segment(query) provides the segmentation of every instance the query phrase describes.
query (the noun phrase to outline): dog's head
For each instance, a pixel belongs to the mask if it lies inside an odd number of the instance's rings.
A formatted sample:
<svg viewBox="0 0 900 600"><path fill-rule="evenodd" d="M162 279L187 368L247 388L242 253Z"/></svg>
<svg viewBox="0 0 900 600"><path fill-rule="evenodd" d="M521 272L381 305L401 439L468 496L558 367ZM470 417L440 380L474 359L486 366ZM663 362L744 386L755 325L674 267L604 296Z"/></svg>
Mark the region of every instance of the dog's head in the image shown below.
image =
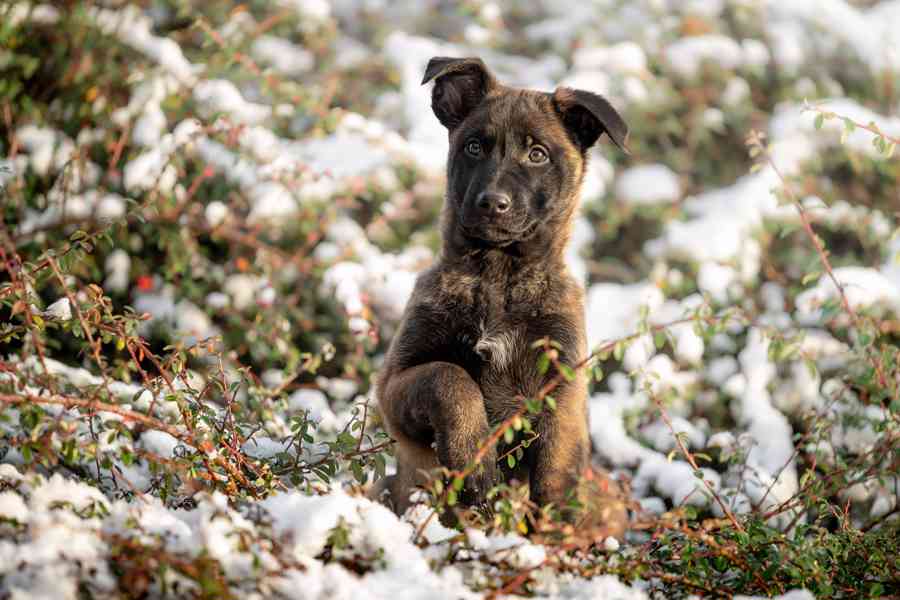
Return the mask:
<svg viewBox="0 0 900 600"><path fill-rule="evenodd" d="M568 222L578 199L578 193L585 169L588 150L605 132L619 148L625 148L628 127L612 106L600 95L562 87L551 93L512 88L499 84L479 58L453 58L435 57L428 63L423 82L435 81L432 93L432 107L436 116L449 132L447 207L454 232L482 244L501 246L524 241Z"/></svg>

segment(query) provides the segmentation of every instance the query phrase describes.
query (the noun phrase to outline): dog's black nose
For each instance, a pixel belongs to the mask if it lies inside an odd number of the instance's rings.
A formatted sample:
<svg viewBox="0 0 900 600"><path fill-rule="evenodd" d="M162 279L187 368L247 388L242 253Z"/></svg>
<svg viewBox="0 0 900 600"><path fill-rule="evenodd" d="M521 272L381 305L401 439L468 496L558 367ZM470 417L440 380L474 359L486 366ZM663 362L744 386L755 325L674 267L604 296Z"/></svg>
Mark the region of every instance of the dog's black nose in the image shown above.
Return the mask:
<svg viewBox="0 0 900 600"><path fill-rule="evenodd" d="M494 214L502 214L509 210L511 206L511 200L508 195L495 192L482 192L478 197L476 204L480 212Z"/></svg>

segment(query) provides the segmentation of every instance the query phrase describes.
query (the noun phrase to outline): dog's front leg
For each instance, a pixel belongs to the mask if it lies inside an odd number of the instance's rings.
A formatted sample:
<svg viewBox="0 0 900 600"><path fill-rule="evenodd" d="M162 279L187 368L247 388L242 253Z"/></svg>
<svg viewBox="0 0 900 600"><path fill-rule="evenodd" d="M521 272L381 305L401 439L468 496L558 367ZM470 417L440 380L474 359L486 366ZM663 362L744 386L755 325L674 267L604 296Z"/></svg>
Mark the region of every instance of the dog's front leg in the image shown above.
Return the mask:
<svg viewBox="0 0 900 600"><path fill-rule="evenodd" d="M467 506L483 504L487 492L497 479L496 450L492 447L487 449L478 465L473 465L479 450L490 434L483 396L478 385L463 368L453 363L436 361L408 368L393 375L385 382L381 397L381 407L390 431L401 445L416 444L421 452L428 452L433 441L439 463L450 470L461 471L471 467L473 472L465 478L460 501ZM412 448L402 448L408 455ZM398 452L398 462L403 460Z"/></svg>
<svg viewBox="0 0 900 600"><path fill-rule="evenodd" d="M569 500L576 499L579 480L584 470L589 464L590 443L585 408L586 385L580 376L573 382L568 382L553 393L558 407L554 412L546 408L539 421L539 437L534 450L530 481L530 499L540 507L552 503L567 518L572 518L575 513L568 506Z"/></svg>

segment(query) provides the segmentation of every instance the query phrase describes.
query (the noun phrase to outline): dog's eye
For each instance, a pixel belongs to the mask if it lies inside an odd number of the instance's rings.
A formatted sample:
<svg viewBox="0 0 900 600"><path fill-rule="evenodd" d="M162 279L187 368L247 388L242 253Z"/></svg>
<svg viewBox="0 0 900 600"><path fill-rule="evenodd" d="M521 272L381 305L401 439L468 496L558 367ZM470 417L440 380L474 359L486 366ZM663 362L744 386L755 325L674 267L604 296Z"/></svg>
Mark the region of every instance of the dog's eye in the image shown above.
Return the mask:
<svg viewBox="0 0 900 600"><path fill-rule="evenodd" d="M465 146L465 150L467 154L473 157L479 157L482 152L482 147L480 143L476 140L469 140Z"/></svg>
<svg viewBox="0 0 900 600"><path fill-rule="evenodd" d="M528 158L531 163L538 164L542 164L548 161L548 155L546 151L542 147L536 146L531 149L529 153Z"/></svg>

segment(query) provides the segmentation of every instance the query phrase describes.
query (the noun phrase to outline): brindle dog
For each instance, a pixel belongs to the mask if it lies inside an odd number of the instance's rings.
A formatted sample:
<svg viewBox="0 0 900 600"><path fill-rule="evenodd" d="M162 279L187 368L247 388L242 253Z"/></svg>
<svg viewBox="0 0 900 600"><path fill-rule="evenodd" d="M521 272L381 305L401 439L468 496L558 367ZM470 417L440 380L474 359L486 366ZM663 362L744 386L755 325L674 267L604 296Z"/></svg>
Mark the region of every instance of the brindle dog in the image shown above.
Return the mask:
<svg viewBox="0 0 900 600"><path fill-rule="evenodd" d="M383 419L396 444L398 472L378 487L390 493L390 502L399 514L408 507L410 492L424 481L424 472L440 466L459 471L468 466L493 427L519 409L522 397L533 398L555 372L540 373L537 364L542 350L532 344L544 337L559 343L559 361L573 367L587 355L582 287L570 276L563 258L586 167L588 150L604 132L624 150L628 127L605 98L589 92L561 87L551 94L501 85L478 58L434 58L428 63L423 84L434 80L431 108L449 132L448 185L442 218L443 250L437 263L419 277L377 383L377 394ZM494 482L515 478L529 484L529 496L536 504L562 506L589 462L590 445L587 422L587 383L581 374L552 391L558 407L531 420L538 435L514 470L496 463L504 444L485 454L479 469L466 479L459 499L466 505L479 505Z"/></svg>

